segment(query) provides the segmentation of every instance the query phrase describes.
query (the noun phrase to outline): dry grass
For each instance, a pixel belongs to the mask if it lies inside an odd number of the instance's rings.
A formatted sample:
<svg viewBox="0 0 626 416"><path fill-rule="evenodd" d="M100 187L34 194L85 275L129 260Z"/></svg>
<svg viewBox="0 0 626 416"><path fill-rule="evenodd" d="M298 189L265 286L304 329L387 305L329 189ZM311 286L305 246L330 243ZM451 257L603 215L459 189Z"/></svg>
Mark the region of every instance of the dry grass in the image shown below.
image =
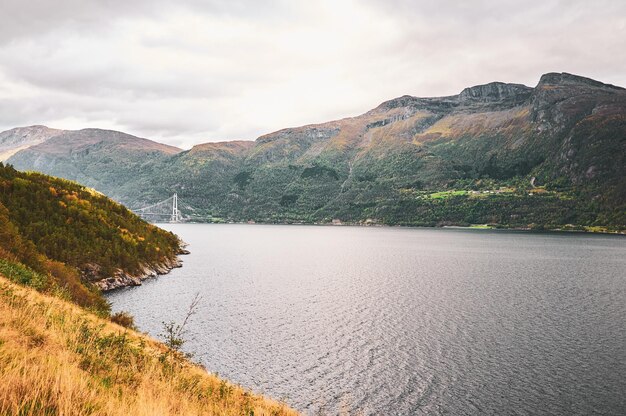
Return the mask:
<svg viewBox="0 0 626 416"><path fill-rule="evenodd" d="M530 118L530 109L526 107L516 107L508 110L498 111L488 111L476 113L456 113L445 116L439 120L423 132L419 133L414 136L414 141L424 143L430 140L441 137L458 138L465 136L478 136L497 133L505 137L517 137L521 134L527 132L530 127L529 116Z"/></svg>
<svg viewBox="0 0 626 416"><path fill-rule="evenodd" d="M17 285L0 276L0 415L146 415L291 415L296 413L284 405L250 393L209 374L150 338L97 317L72 304Z"/></svg>

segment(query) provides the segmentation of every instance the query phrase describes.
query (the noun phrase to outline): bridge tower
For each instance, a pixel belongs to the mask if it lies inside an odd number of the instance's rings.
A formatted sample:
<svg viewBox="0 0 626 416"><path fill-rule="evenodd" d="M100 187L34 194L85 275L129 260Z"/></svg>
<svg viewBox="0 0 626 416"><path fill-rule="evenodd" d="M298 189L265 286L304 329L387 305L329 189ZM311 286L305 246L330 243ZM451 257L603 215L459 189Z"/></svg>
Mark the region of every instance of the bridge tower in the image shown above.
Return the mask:
<svg viewBox="0 0 626 416"><path fill-rule="evenodd" d="M180 221L178 206L178 200L177 193L174 193L173 198L172 207L171 222L176 223Z"/></svg>

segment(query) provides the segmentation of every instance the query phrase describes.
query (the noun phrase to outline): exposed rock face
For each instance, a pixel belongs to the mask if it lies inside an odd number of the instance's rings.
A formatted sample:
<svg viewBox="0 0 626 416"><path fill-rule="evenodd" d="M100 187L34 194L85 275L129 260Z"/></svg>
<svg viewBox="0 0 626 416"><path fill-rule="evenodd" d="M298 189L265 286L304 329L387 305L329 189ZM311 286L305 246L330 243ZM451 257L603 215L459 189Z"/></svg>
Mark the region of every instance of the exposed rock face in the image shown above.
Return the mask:
<svg viewBox="0 0 626 416"><path fill-rule="evenodd" d="M177 258L167 260L162 263L148 266L144 266L143 270L138 275L132 275L119 271L112 277L95 281L94 285L98 287L101 291L108 291L124 287L137 286L141 285L144 280L169 273L174 268L182 267L182 261ZM180 254L187 254L190 252L183 250Z"/></svg>
<svg viewBox="0 0 626 416"><path fill-rule="evenodd" d="M514 106L523 104L529 98L534 89L520 84L508 84L500 82L494 82L488 84L471 87L464 89L459 95L459 101L466 103L476 102L489 103L497 103L503 106L506 105Z"/></svg>
<svg viewBox="0 0 626 416"><path fill-rule="evenodd" d="M624 88L610 84L606 84L589 78L567 73L548 73L541 76L540 80L537 86L539 88L548 85L567 85L579 88L585 86L596 88L609 89L624 90Z"/></svg>

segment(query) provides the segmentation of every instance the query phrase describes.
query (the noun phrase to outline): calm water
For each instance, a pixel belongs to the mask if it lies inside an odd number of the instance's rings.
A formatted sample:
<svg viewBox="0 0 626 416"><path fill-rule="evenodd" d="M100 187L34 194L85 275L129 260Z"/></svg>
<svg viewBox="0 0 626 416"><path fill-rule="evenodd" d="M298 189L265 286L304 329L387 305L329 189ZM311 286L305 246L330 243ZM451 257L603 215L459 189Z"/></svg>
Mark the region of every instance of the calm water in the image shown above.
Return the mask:
<svg viewBox="0 0 626 416"><path fill-rule="evenodd" d="M510 233L476 230L241 225L180 225L163 225L187 241L192 254L184 257L184 267L136 288L119 290L109 296L113 309L131 311L139 327L155 336L161 332L161 321L181 320L196 291L202 295L201 305L189 328L189 350L211 371L260 393L281 399L305 413L395 414L506 415L552 414L567 415L626 415L626 238L608 236Z"/></svg>

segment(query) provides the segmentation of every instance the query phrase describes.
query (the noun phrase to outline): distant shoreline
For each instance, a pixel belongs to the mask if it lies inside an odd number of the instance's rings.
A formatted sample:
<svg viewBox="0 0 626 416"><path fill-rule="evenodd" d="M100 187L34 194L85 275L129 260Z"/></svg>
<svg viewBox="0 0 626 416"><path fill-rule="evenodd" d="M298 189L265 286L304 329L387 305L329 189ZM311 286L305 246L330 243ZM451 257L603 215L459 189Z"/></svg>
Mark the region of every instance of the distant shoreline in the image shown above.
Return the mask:
<svg viewBox="0 0 626 416"><path fill-rule="evenodd" d="M157 225L182 224L242 225L277 225L300 226L340 227L382 228L432 229L449 229L472 230L510 231L514 232L540 234L545 233L578 234L601 235L609 235L626 236L626 229L618 231L592 230L566 229L537 229L517 227L501 227L477 224L469 226L451 225L436 226L414 225L408 225L402 224L398 225L394 225L375 223L371 224L349 223L347 222L338 224L328 223L294 222L290 223L284 222L259 222L255 221L219 222L192 222L166 223L153 223Z"/></svg>

